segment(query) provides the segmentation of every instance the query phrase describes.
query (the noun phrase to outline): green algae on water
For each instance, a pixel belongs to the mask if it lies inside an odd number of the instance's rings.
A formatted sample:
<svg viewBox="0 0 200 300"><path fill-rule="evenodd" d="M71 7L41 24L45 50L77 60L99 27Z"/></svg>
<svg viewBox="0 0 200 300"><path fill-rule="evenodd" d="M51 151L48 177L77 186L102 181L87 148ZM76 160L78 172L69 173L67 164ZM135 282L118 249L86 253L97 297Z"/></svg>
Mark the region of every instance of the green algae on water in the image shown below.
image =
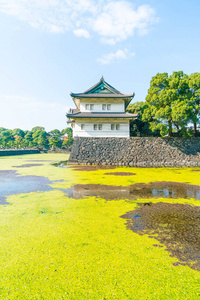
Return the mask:
<svg viewBox="0 0 200 300"><path fill-rule="evenodd" d="M43 176L54 182L50 185L53 189L49 191L27 193L12 195L6 198L10 205L0 205L0 251L1 263L0 284L1 288L0 299L75 299L117 299L121 300L140 299L199 299L200 272L183 265L175 266L180 260L176 257L171 257L165 247L154 247L155 244L163 246L162 242L144 235L138 234L126 229L126 220L119 217L129 212L139 209L139 203L178 203L182 205L199 206L199 201L192 198L188 199L162 198L137 199L130 201L120 199L110 201L106 201L100 197L90 196L80 199L69 198L61 189L67 189L78 184L95 184L127 187L131 185L158 181L177 182L192 185L198 185L200 181L200 173L191 171L195 168L185 168L176 170L163 168L158 169L116 168L112 172L122 172L137 173L133 176L124 176L104 175L109 172L113 170L97 169L90 172L75 170L69 167L63 168L57 168L51 163L67 160L66 155L60 154L39 154L16 157L0 158L0 170L13 170L18 172L19 176ZM30 164L36 160L43 160L42 166L36 166L19 168L13 167L26 164L28 159Z"/></svg>

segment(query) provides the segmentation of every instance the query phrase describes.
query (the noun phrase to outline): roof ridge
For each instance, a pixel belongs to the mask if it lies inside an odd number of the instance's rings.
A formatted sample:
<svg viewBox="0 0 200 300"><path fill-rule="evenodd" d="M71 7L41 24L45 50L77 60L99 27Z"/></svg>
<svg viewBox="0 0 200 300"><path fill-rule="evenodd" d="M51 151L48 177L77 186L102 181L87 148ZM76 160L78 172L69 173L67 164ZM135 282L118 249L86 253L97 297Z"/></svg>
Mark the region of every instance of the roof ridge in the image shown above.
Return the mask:
<svg viewBox="0 0 200 300"><path fill-rule="evenodd" d="M109 90L112 92L114 93L112 94L123 94L120 91L115 88L105 81L103 76L102 76L99 82L98 82L94 85L88 89L84 92L81 94L90 94L92 93L88 93L92 91L101 84L104 83L104 84L107 88Z"/></svg>

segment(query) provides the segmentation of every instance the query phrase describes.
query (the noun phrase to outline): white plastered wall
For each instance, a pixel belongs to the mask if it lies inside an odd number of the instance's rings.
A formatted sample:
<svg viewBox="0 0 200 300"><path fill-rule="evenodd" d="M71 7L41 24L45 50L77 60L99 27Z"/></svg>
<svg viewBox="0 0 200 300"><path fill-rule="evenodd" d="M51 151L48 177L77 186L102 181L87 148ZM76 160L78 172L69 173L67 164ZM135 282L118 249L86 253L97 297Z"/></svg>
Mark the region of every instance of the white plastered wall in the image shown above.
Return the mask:
<svg viewBox="0 0 200 300"><path fill-rule="evenodd" d="M130 135L129 120L125 119L88 119L90 120L84 119L78 119L73 125L73 136L76 137L127 137L127 139ZM102 130L99 130L98 128L100 123L102 126ZM97 130L94 130L94 124L97 124ZM114 124L114 130L111 130L111 124ZM119 130L116 130L116 125L119 125ZM85 128L81 129L81 128L81 124L83 124Z"/></svg>
<svg viewBox="0 0 200 300"><path fill-rule="evenodd" d="M94 106L92 111L95 112L125 112L125 107L124 100L122 99L108 99L110 98L105 99L101 99L101 100L93 98L94 99L81 99L80 104L80 111L83 112L90 112L90 110L86 110L86 104L93 104ZM102 108L102 104L111 104L111 109L109 110L103 110ZM99 102L100 101L102 102Z"/></svg>

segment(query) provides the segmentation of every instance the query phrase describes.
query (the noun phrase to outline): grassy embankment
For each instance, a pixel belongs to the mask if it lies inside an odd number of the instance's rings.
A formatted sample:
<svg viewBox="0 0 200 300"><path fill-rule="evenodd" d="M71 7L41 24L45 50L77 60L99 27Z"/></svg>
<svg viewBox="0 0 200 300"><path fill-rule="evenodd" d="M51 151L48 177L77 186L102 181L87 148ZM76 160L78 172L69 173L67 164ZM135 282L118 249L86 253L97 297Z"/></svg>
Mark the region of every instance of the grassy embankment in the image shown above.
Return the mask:
<svg viewBox="0 0 200 300"><path fill-rule="evenodd" d="M40 192L10 196L6 199L11 205L0 205L0 263L1 267L0 278L0 299L115 299L141 299L167 299L200 299L200 273L186 266L174 266L173 263L177 261L176 257L171 257L164 247L154 247L159 242L145 235L141 236L126 229L126 220L119 217L137 207L137 203L146 201L142 199L134 201L117 200L107 201L103 199L92 197L76 200L72 198L67 198L62 191L55 189L48 192ZM153 169L117 168L108 172L115 172L120 171L137 173L133 176L122 176L104 175L108 170L84 171L76 171L70 168L55 168L49 160L57 161L66 160L66 155L56 154L40 154L15 157L0 158L0 170L16 170L21 175L34 175L47 177L51 180L65 180L51 184L55 188L68 188L76 184L96 184L128 186L137 182L166 181L186 182L192 184L200 184L200 172L192 172L191 168L179 169ZM199 201L182 199L177 200L165 199L150 199L151 202L185 203L199 206ZM29 163L27 160L45 160L42 166L20 168L12 167Z"/></svg>

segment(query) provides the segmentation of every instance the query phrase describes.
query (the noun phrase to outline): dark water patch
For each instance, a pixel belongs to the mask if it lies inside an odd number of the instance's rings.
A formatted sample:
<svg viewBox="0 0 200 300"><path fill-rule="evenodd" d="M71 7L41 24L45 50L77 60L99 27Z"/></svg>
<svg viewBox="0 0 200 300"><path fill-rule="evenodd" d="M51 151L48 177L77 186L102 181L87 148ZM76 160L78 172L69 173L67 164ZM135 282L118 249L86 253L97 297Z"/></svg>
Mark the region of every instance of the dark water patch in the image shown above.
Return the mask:
<svg viewBox="0 0 200 300"><path fill-rule="evenodd" d="M10 204L6 201L6 197L4 196L1 197L0 195L0 205L7 205Z"/></svg>
<svg viewBox="0 0 200 300"><path fill-rule="evenodd" d="M104 166L98 165L100 166L86 165L78 165L74 166L70 165L67 165L67 161L65 161L61 162L52 164L57 167L66 168L64 167L70 168L76 171L90 171L103 170L114 169L117 167L113 166Z"/></svg>
<svg viewBox="0 0 200 300"><path fill-rule="evenodd" d="M193 269L200 271L200 207L181 204L172 204L159 202L161 203L157 203L148 205L140 204L141 207L133 211L127 213L121 217L127 220L127 228L141 235L147 234L156 239L162 244L166 246L166 250L170 252L170 256L176 257L180 262L173 265L187 265Z"/></svg>
<svg viewBox="0 0 200 300"><path fill-rule="evenodd" d="M66 197L70 198L74 198L73 195L73 187L67 189L61 188L55 188L61 191L65 194Z"/></svg>
<svg viewBox="0 0 200 300"><path fill-rule="evenodd" d="M90 171L103 170L107 170L114 169L117 167L115 166L107 166L95 165L97 166L91 165L67 165L67 161L62 161L58 163L53 163L54 166L64 168L70 168L76 171Z"/></svg>
<svg viewBox="0 0 200 300"><path fill-rule="evenodd" d="M110 173L104 173L104 175L108 175L123 176L127 176L136 175L136 173L126 172L112 172Z"/></svg>
<svg viewBox="0 0 200 300"><path fill-rule="evenodd" d="M49 191L53 189L53 188L48 185L53 183L53 181L51 181L47 178L42 176L35 176L31 175L23 176L19 176L17 172L13 170L0 170L0 204L6 204L5 200L7 196L17 194L23 193L27 193L41 191Z"/></svg>
<svg viewBox="0 0 200 300"><path fill-rule="evenodd" d="M103 166L99 165L98 167L98 165L94 166L88 165L80 165L78 166L70 166L70 168L74 169L72 170L81 171L90 171L103 170L114 169L117 167L113 166Z"/></svg>
<svg viewBox="0 0 200 300"><path fill-rule="evenodd" d="M53 162L56 160L42 160L38 159L40 160L36 160L32 159L34 160L25 160L28 162Z"/></svg>
<svg viewBox="0 0 200 300"><path fill-rule="evenodd" d="M75 199L79 199L90 196L91 197L93 196L102 198L107 200L122 199L126 199L135 200L139 198L172 198L176 199L180 198L189 199L191 198L200 199L200 186L197 186L184 183L172 182L151 182L147 184L143 183L137 183L133 185L122 187L124 186L118 186L95 184L80 184L73 186L69 189L71 197ZM145 205L149 205L148 203Z"/></svg>
<svg viewBox="0 0 200 300"><path fill-rule="evenodd" d="M66 180L62 179L58 180L54 180L53 182L66 182Z"/></svg>
<svg viewBox="0 0 200 300"><path fill-rule="evenodd" d="M12 167L19 168L32 167L38 166L42 166L45 164L23 164L19 166L14 166Z"/></svg>

